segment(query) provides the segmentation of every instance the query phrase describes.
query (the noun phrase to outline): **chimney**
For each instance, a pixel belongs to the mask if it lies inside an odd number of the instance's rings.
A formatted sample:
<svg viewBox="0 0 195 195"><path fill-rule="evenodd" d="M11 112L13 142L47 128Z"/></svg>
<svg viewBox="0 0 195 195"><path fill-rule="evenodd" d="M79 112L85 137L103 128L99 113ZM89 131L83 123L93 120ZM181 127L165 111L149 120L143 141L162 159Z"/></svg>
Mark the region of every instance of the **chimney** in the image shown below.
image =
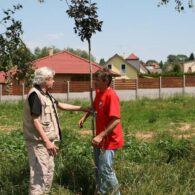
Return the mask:
<svg viewBox="0 0 195 195"><path fill-rule="evenodd" d="M52 56L53 54L53 48L48 48L49 56Z"/></svg>

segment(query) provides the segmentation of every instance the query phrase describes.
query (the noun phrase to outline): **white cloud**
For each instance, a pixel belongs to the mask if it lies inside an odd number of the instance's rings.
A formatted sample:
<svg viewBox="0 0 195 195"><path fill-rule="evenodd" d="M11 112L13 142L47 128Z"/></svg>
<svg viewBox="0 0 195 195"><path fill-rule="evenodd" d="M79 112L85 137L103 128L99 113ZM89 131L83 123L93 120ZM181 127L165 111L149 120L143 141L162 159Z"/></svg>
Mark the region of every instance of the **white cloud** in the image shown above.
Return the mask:
<svg viewBox="0 0 195 195"><path fill-rule="evenodd" d="M64 33L60 32L59 33L55 33L47 34L47 36L49 39L50 40L59 40L63 38L64 38Z"/></svg>

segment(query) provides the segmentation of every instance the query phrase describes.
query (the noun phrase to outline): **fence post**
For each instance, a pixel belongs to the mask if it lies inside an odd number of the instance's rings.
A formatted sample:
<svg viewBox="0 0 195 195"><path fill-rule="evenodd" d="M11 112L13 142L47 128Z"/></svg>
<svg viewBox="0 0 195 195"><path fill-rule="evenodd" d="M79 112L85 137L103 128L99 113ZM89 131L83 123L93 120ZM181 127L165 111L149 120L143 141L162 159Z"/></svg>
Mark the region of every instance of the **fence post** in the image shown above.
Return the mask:
<svg viewBox="0 0 195 195"><path fill-rule="evenodd" d="M161 95L162 91L161 92L162 84L162 77L160 75L159 80L159 100L161 97Z"/></svg>
<svg viewBox="0 0 195 195"><path fill-rule="evenodd" d="M138 90L139 86L137 85L139 85L138 76L136 79L136 92L135 96L136 94L136 99L138 99Z"/></svg>
<svg viewBox="0 0 195 195"><path fill-rule="evenodd" d="M0 103L2 100L2 94L3 96L2 91L2 84L0 84Z"/></svg>
<svg viewBox="0 0 195 195"><path fill-rule="evenodd" d="M185 91L186 83L186 78L184 73L183 78L183 95L185 95Z"/></svg>
<svg viewBox="0 0 195 195"><path fill-rule="evenodd" d="M112 83L112 87L115 91L115 77L114 79L113 77L112 81L111 85Z"/></svg>
<svg viewBox="0 0 195 195"><path fill-rule="evenodd" d="M22 83L22 84L22 102L24 99L25 90L24 83Z"/></svg>
<svg viewBox="0 0 195 195"><path fill-rule="evenodd" d="M70 87L70 81L67 81L67 101L69 101L69 97Z"/></svg>

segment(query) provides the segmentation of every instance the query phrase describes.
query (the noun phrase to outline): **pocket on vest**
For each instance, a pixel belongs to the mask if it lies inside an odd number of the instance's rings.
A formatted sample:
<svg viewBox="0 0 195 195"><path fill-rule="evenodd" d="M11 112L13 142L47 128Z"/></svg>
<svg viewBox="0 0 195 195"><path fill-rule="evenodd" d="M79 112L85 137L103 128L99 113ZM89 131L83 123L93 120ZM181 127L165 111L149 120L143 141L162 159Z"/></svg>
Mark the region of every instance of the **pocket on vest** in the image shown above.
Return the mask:
<svg viewBox="0 0 195 195"><path fill-rule="evenodd" d="M50 140L53 140L57 138L57 137L56 133L54 129L53 123L49 122L51 123L44 122L46 123L42 123L42 126L45 133Z"/></svg>
<svg viewBox="0 0 195 195"><path fill-rule="evenodd" d="M43 130L46 132L51 132L54 128L52 123L48 122L43 122L45 123L42 123Z"/></svg>

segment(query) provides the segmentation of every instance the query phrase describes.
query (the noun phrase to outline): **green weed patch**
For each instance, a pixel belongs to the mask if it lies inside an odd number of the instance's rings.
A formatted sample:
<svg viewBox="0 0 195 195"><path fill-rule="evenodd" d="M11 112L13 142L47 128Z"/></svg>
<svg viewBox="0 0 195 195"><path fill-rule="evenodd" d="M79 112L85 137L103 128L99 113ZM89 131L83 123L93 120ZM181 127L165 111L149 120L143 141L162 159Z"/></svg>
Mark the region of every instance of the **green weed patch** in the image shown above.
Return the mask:
<svg viewBox="0 0 195 195"><path fill-rule="evenodd" d="M164 100L142 100L125 102L121 102L121 119L125 137L125 146L117 151L115 162L115 169L121 185L121 194L135 194L139 195L156 194L161 195L168 194L173 195L194 194L195 190L195 146L194 131L195 125L194 121L195 117L195 99L191 97L176 97ZM59 112L63 133L63 137L59 153L55 160L56 162L55 175L51 195L69 195L78 194L89 195L93 194L95 182L93 156L93 148L91 145L91 135L81 133L90 130L90 120L84 125L83 129L78 129L78 120L83 114L79 112L60 112ZM22 131L22 116L23 102L16 104L7 103L5 104L0 104L0 115L4 117L5 121L0 120L0 126L15 127L10 131L0 131L0 194L5 195L24 195L28 194L29 171L27 154ZM84 102L76 101L77 104L88 105L88 102ZM149 139L144 136L145 135L151 135ZM185 135L189 136L185 140ZM143 137L139 137L140 133Z"/></svg>

